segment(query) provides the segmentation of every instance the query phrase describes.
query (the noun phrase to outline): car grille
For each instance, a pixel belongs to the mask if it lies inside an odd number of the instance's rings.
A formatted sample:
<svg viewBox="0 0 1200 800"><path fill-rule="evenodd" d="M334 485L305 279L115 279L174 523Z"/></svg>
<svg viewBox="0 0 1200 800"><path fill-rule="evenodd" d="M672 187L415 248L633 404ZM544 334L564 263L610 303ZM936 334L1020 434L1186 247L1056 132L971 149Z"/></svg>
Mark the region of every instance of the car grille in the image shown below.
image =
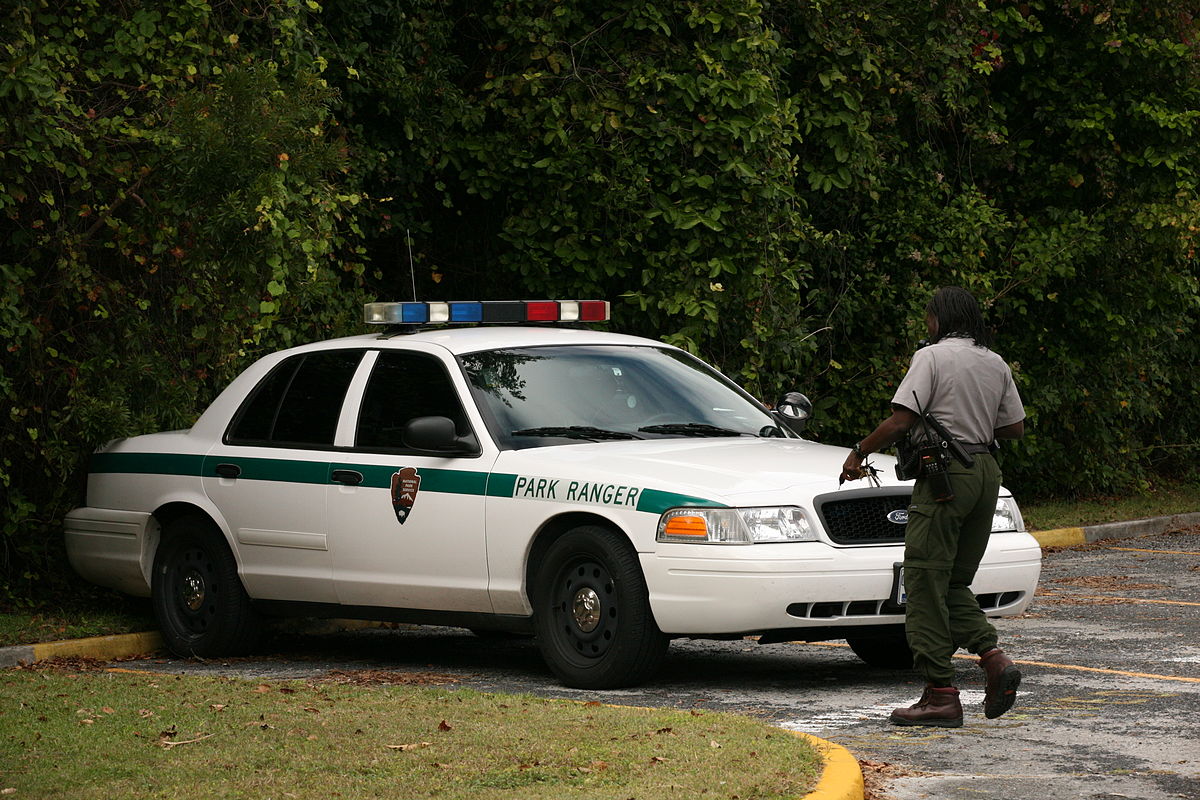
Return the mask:
<svg viewBox="0 0 1200 800"><path fill-rule="evenodd" d="M829 537L834 543L850 545L871 544L890 544L903 542L906 525L890 521L888 515L896 511L907 510L911 497L911 489L904 487L898 492L881 492L877 490L855 490L843 493L815 497L816 510Z"/></svg>

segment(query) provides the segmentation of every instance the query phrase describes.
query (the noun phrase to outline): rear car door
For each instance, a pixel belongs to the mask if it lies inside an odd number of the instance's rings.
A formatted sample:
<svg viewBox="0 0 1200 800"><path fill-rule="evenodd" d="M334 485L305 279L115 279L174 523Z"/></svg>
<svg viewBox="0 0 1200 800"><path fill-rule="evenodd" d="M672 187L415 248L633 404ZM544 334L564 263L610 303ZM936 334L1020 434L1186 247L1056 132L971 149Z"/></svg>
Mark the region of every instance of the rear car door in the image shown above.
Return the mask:
<svg viewBox="0 0 1200 800"><path fill-rule="evenodd" d="M359 348L315 351L290 357L275 367L250 394L234 417L221 442L207 454L203 470L205 491L221 512L231 532L243 583L252 598L336 603L331 555L327 535L326 493L331 477L331 453L346 393L365 351Z"/></svg>

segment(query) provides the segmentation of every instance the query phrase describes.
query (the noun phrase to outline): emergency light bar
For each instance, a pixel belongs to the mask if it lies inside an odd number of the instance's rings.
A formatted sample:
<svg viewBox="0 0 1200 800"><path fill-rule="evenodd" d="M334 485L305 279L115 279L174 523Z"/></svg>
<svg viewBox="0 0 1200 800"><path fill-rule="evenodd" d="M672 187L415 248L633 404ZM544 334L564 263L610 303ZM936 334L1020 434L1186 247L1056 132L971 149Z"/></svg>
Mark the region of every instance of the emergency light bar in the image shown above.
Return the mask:
<svg viewBox="0 0 1200 800"><path fill-rule="evenodd" d="M394 302L365 303L364 314L366 324L387 324L517 323L534 322L602 322L610 319L609 301L596 300L574 300L546 301Z"/></svg>

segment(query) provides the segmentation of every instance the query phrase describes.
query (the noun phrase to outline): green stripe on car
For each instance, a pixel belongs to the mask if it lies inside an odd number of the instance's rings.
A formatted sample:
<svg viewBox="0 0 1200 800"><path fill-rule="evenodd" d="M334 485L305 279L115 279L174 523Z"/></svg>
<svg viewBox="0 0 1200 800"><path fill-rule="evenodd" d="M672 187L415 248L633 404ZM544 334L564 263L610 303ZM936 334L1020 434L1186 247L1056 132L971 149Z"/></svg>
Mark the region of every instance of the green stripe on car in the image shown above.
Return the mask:
<svg viewBox="0 0 1200 800"><path fill-rule="evenodd" d="M150 453L106 453L92 455L89 470L94 473L123 473L215 477L218 464L235 464L242 470L238 479L313 484L330 484L333 469L354 470L364 475L360 487L388 489L398 466L363 465L330 461L308 461L245 457ZM488 472L418 468L421 479L421 490L441 493L512 498L518 475ZM635 510L656 515L675 507L727 507L720 503L702 498L654 489L642 489Z"/></svg>

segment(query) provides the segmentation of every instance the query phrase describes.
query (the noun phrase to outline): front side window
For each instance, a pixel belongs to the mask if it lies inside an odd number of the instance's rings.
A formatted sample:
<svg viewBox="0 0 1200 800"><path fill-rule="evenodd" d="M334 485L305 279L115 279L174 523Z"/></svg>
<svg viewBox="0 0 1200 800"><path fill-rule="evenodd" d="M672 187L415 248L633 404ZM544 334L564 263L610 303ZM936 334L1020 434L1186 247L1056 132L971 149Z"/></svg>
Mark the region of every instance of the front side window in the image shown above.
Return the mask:
<svg viewBox="0 0 1200 800"><path fill-rule="evenodd" d="M487 412L497 440L504 447L521 448L578 441L696 436L783 436L766 410L721 374L682 351L642 346L585 346L574 345L506 349L464 355L461 361L479 405Z"/></svg>
<svg viewBox="0 0 1200 800"><path fill-rule="evenodd" d="M458 436L468 436L471 432L462 404L443 364L433 356L409 352L381 352L370 377L360 412L355 444L359 448L387 450L404 449L403 432L407 423L415 418L429 416L447 417L454 421Z"/></svg>
<svg viewBox="0 0 1200 800"><path fill-rule="evenodd" d="M362 350L332 350L293 356L279 365L262 381L239 411L226 438L228 444L239 444L311 447L332 447L341 408L347 389L362 356Z"/></svg>

